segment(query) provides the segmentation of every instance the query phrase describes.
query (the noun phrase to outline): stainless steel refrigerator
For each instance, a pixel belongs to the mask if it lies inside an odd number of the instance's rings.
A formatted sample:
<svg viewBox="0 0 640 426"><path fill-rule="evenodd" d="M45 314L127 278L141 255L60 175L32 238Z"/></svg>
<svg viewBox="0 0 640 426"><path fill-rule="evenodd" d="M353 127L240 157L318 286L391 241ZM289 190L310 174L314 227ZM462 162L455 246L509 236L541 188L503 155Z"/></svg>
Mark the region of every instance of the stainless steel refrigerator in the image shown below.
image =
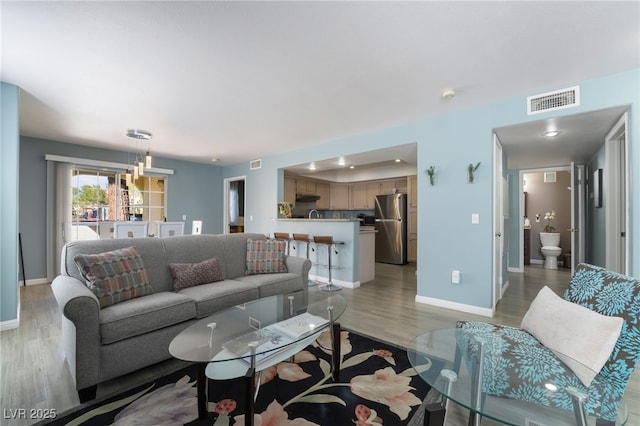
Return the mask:
<svg viewBox="0 0 640 426"><path fill-rule="evenodd" d="M377 195L375 201L375 219L376 239L375 252L376 262L395 264L407 264L407 195L398 193L390 195Z"/></svg>

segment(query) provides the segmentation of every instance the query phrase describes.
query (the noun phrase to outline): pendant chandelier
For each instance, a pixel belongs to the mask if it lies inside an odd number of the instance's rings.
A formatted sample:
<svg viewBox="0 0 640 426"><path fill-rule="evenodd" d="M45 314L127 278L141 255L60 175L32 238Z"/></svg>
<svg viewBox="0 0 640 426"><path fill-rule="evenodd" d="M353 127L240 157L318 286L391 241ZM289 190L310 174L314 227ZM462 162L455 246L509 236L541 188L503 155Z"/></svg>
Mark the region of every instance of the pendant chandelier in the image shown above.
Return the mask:
<svg viewBox="0 0 640 426"><path fill-rule="evenodd" d="M135 129L127 129L126 136L135 140L136 145L134 150L135 154L133 165L128 167L126 177L127 185L131 184L133 173L133 180L136 180L140 176L144 175L145 169L150 169L152 166L152 157L150 153L149 147L147 148L146 155L138 154L138 142L142 140L150 141L152 137L151 133L143 130Z"/></svg>

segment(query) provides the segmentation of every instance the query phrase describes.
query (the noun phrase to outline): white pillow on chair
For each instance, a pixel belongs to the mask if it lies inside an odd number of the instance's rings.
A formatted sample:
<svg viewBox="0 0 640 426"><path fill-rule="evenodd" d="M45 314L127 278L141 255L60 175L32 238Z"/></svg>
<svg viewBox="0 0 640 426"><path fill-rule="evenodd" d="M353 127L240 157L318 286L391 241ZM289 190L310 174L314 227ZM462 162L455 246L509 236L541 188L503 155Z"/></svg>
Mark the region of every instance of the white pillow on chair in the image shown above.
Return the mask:
<svg viewBox="0 0 640 426"><path fill-rule="evenodd" d="M540 291L531 304L522 321L521 328L533 335L539 342L554 352L576 375L584 385L588 387L593 379L600 371L610 356L619 337L623 322L622 318L602 315L589 309L565 300L555 294L552 290L545 286Z"/></svg>

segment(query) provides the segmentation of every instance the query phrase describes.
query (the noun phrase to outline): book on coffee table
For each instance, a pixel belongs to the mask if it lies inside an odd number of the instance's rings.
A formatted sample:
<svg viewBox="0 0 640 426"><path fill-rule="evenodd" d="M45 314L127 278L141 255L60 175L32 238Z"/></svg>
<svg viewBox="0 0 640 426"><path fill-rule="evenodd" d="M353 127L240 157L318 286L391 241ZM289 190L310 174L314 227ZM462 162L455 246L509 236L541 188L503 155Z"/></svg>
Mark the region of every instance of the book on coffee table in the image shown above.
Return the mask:
<svg viewBox="0 0 640 426"><path fill-rule="evenodd" d="M298 340L315 332L319 328L327 324L329 320L317 315L314 315L308 312L306 312L290 318L273 324L269 327L288 336L293 339Z"/></svg>

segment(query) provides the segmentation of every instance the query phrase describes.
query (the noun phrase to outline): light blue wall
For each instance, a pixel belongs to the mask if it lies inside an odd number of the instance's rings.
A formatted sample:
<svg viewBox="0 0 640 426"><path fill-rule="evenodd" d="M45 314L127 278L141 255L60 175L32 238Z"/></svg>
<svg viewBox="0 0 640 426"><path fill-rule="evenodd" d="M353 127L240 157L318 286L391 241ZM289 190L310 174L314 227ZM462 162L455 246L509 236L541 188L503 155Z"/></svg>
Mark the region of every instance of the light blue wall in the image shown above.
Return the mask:
<svg viewBox="0 0 640 426"><path fill-rule="evenodd" d="M632 188L640 188L640 141L638 133L638 113L640 86L639 69L584 82L568 82L560 87L548 87L549 91L578 84L581 88L581 105L575 108L530 116L526 115L526 97L532 94L524 92L521 96L456 112L428 117L420 121L369 133L337 139L323 144L298 149L276 156L263 157L261 170L249 171L247 164L224 168L224 177L247 175L247 230L251 232L272 232L270 219L277 215L276 203L282 196L282 167L413 142L418 143L418 283L418 295L438 299L485 308L492 308L492 261L493 245L492 208L493 129L553 117L569 115L623 105L629 105L630 162L632 166ZM631 201L632 274L640 272L640 256L634 255L640 251L640 198L635 193ZM466 182L467 164L481 162L474 185ZM435 186L428 185L425 170L432 165L436 165L438 178ZM450 285L450 276L453 269L461 270L461 285ZM480 214L480 225L471 225L471 213ZM519 244L510 240L510 247L513 251Z"/></svg>
<svg viewBox="0 0 640 426"><path fill-rule="evenodd" d="M0 120L1 125L0 158L0 323L8 324L18 319L18 313L18 208L17 210L19 187L18 177L19 167L19 91L17 87L3 82L0 85Z"/></svg>
<svg viewBox="0 0 640 426"><path fill-rule="evenodd" d="M25 265L27 279L38 279L46 277L46 168L45 154L49 154L113 162L127 163L127 153L54 141L22 137L20 145L20 231L22 235L24 252L28 254ZM158 157L154 156L153 167L173 169L175 174L169 176L165 189L167 200L167 221L182 221L182 215L186 214L185 232L190 234L192 220L203 220L203 233L222 233L223 195L222 168L217 166Z"/></svg>

